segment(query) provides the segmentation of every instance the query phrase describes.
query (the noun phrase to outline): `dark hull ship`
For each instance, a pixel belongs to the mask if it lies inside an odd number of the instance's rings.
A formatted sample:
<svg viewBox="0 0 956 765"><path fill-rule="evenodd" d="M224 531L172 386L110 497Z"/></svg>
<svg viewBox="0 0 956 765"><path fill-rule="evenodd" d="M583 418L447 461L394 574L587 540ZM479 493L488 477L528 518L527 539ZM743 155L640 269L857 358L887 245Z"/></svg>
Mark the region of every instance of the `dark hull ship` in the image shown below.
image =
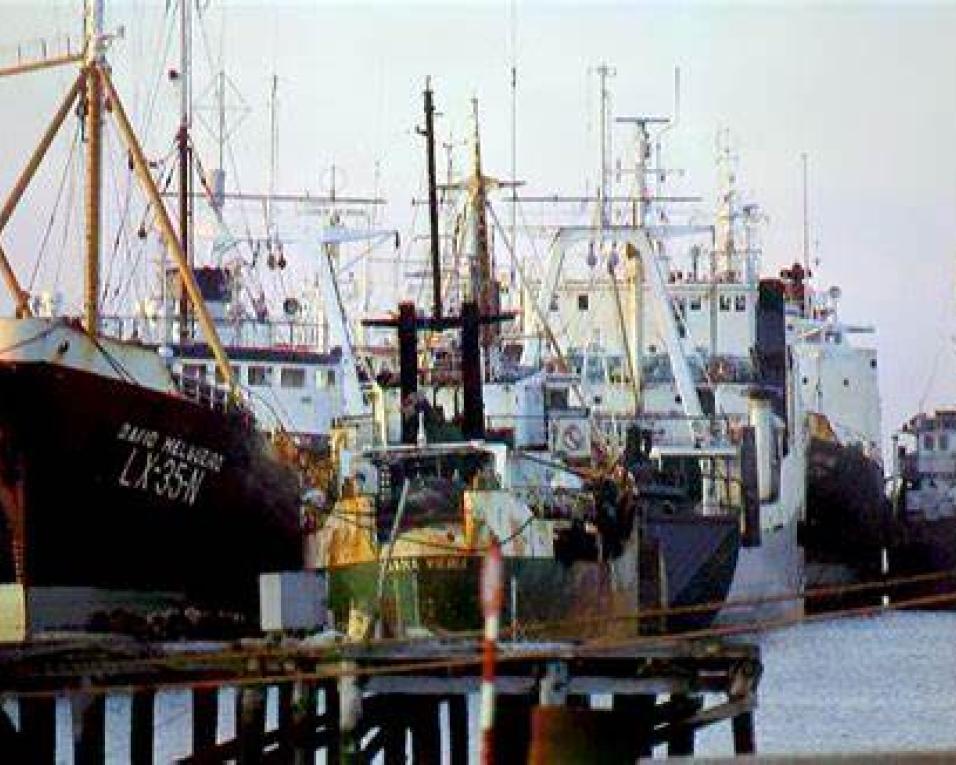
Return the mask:
<svg viewBox="0 0 956 765"><path fill-rule="evenodd" d="M211 389L199 389L195 400L180 394L159 356L147 349L92 337L65 322L38 319L7 321L0 329L7 340L21 338L18 349L0 354L0 574L3 582L23 586L25 612L31 629L101 627L103 615L165 608L174 603L247 617L256 612L258 573L298 568L301 562L297 477L280 460L248 414Z"/></svg>
<svg viewBox="0 0 956 765"><path fill-rule="evenodd" d="M894 588L889 595L896 600L934 596L946 596L929 604L932 608L951 608L956 606L956 489L956 410L942 409L931 415L921 414L912 418L895 438L897 486L894 495L894 507L897 514L899 531L889 552L890 573L894 577L919 577L920 581Z"/></svg>
<svg viewBox="0 0 956 765"><path fill-rule="evenodd" d="M806 521L801 528L801 541L806 551L809 588L828 588L851 583L876 581L883 575L883 552L895 544L900 532L890 502L885 495L882 466L866 455L858 445L845 445L838 442L826 428L812 428L808 453ZM808 599L806 606L809 611L833 610L878 602L882 594L874 590Z"/></svg>
<svg viewBox="0 0 956 765"><path fill-rule="evenodd" d="M175 229L107 66L102 3L86 3L82 67L6 202L4 216L13 211L54 137L71 113L83 120L85 251L82 322L34 316L37 311L56 314L23 290L7 257L0 249L0 274L16 309L16 317L0 322L0 638L15 640L49 629L129 627L138 619L177 603L182 613L228 612L238 622L254 613L259 573L297 567L301 562L298 479L269 444L239 401L238 386L184 248L190 237L187 201L192 170L185 99L179 136L180 227ZM194 384L188 397L157 350L109 338L100 313L102 224L103 128L110 119L152 211L151 220L177 269L182 290L180 321L196 322L213 353L223 382L222 390ZM181 77L189 70L185 44Z"/></svg>
<svg viewBox="0 0 956 765"><path fill-rule="evenodd" d="M737 519L728 515L707 517L695 512L674 514L654 508L647 513L644 530L644 549L649 562L643 565L648 574L643 580L653 586L654 578L648 566L660 560L660 573L657 580L662 588L655 598L646 598L676 612L657 622L668 632L703 628L713 622L730 591L737 565L741 544L740 526Z"/></svg>

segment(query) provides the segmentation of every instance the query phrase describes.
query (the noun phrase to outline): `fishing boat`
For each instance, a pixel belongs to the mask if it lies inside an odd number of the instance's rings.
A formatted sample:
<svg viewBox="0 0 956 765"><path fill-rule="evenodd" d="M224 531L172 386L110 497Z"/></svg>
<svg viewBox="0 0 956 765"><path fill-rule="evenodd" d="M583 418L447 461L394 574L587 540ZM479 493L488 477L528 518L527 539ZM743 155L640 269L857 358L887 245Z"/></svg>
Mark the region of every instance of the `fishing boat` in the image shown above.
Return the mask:
<svg viewBox="0 0 956 765"><path fill-rule="evenodd" d="M465 292L478 299L451 301L461 309L457 316L444 314L434 173L430 162L432 305L430 314L406 302L395 317L365 323L398 330L399 373L383 380L377 422L378 444L348 450L336 484L314 510L316 531L308 561L329 573L331 599L337 622L352 625L360 637L373 625L389 630L422 629L435 632L477 627L476 575L491 539L500 542L512 592L508 623L564 623L593 616L612 621L615 614L630 613L628 629L638 629L634 615L640 606L683 606L723 600L733 576L741 541L739 516L728 513L702 515L677 487L655 486L652 479L635 483L634 476L614 455L595 456L590 449L602 439L588 408L573 404L579 391L572 375L539 365L508 366L498 324L514 317L494 313L498 289L485 283L492 272L483 190L494 185L482 173L476 128L472 175L456 187L469 190L468 219L455 227L473 232ZM670 630L711 622L716 609L655 622ZM630 445L645 474L654 474L634 432ZM425 88L425 139L433 134L431 89ZM429 332L428 353L423 354L415 338L422 331ZM461 328L458 342L445 331Z"/></svg>
<svg viewBox="0 0 956 765"><path fill-rule="evenodd" d="M889 549L889 569L893 577L905 577L909 575L931 575L928 580L893 590L893 597L901 600L911 597L948 594L954 592L953 573L956 568L956 450L956 410L939 408L932 414L920 414L913 417L894 436L894 482L892 496L898 524L898 532ZM952 607L952 601L939 603L937 607Z"/></svg>
<svg viewBox="0 0 956 765"><path fill-rule="evenodd" d="M704 223L686 207L697 197L672 197L662 191L659 140L650 133L656 124L669 130L670 119L654 117L618 118L634 128L633 153L620 166L632 165L633 189L623 194L612 194L610 161L604 155L593 223L552 227L550 252L525 321L530 336L525 339L522 362L560 365L577 378L582 406L588 406L607 443L620 452L630 429L645 433L657 469L682 485L699 518L731 518L740 526L741 544L729 597L751 605L725 613L722 618L753 619L801 612L798 594L803 584L804 560L796 531L805 511L806 422L787 355L784 309L780 284L760 276L757 231L761 216L757 206L740 202L729 150L722 154L724 177L715 223ZM602 125L611 123L610 114L603 114Z"/></svg>
<svg viewBox="0 0 956 765"><path fill-rule="evenodd" d="M808 587L826 587L874 580L886 574L886 550L893 543L898 531L890 502L886 496L881 451L881 412L876 348L856 339L873 335L873 327L848 324L840 319L838 304L842 291L835 285L826 290L815 289L809 278L809 269L799 262L780 272L789 345L797 378L796 389L807 415L809 438L807 453L807 511L799 530L807 566L806 579ZM811 609L825 609L848 605L846 596L826 599L816 598L807 604Z"/></svg>
<svg viewBox="0 0 956 765"><path fill-rule="evenodd" d="M679 491L663 499L621 467L609 470L574 468L572 464L492 438L483 431L483 384L464 386L464 422L477 426L453 440L430 442L429 433L454 433L454 425L441 425L424 397L406 414L405 443L362 446L357 438L345 438L334 458L339 474L310 511L306 566L324 571L328 578L330 603L336 624L357 640L376 635L446 634L476 629L482 616L477 600L480 566L492 543L500 546L507 586L504 624L513 635L570 636L633 634L661 629L685 629L711 622L714 611L641 620L641 609L694 605L725 597L733 572L740 540L737 520L726 517L703 519L678 504ZM433 317L416 317L412 304L405 304L395 324L405 343L415 343L416 327L434 325ZM476 305L465 303L464 314L462 348L478 348L480 332ZM584 432L590 423L578 412L551 405L536 427L551 418ZM520 382L546 391L551 402L562 399L559 381L538 377ZM480 354L463 353L461 363L465 380L479 380ZM405 383L418 380L415 370L402 370ZM418 354L406 346L401 358L414 361ZM418 390L404 389L403 400L413 400ZM384 422L375 431L386 434Z"/></svg>
<svg viewBox="0 0 956 765"><path fill-rule="evenodd" d="M6 222L57 131L76 106L84 121L86 157L86 259L83 319L34 315L35 300L21 286L5 254L0 260L4 279L16 307L16 317L0 319L0 563L6 635L15 638L47 630L109 626L112 615L146 617L172 607L232 615L242 627L256 610L259 573L301 567L300 481L291 463L264 433L240 397L237 382L194 273L183 252L183 234L175 229L106 63L103 2L87 2L85 52L52 63L81 63L81 70L6 203ZM192 320L202 329L222 383L218 386L197 379L190 386L170 369L168 356L134 338L122 340L104 333L99 309L101 220L102 131L105 120L113 119L189 302Z"/></svg>
<svg viewBox="0 0 956 765"><path fill-rule="evenodd" d="M622 430L632 425L650 432L660 464L676 475L691 476L701 513L736 512L746 533L729 599L750 601L754 605L726 612L724 619L798 616L805 606L799 595L806 587L866 580L881 573L881 554L892 535L892 518L882 492L879 391L876 350L854 339L871 334L873 329L840 321L837 309L840 289L819 290L810 279L806 208L803 261L775 276L761 273L760 229L766 216L737 190L736 163L726 140L719 154L721 181L713 223L704 223L693 205L701 198L666 193L671 171L662 164L662 137L675 126L676 118L638 116L616 118L635 132L614 174L602 140L601 183L595 198L545 196L530 200L554 210L553 217L593 202L593 223L549 227L550 250L543 274L534 284L535 300L526 305L523 362L533 364L549 357L577 377L583 400L613 442L620 443ZM723 485L728 469L692 450L703 430L723 433L723 444L738 454L725 460L731 475L744 476L750 456L740 437L753 430L757 477L751 509ZM602 81L601 135L608 133L607 87ZM632 185L623 191L610 182L616 175Z"/></svg>

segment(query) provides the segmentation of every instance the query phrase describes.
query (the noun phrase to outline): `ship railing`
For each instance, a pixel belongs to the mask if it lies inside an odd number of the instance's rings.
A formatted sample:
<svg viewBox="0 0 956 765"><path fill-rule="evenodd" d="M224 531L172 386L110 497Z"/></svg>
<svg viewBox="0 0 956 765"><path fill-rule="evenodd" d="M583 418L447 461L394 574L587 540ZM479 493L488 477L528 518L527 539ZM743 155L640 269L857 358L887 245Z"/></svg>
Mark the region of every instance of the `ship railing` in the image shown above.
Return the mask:
<svg viewBox="0 0 956 765"><path fill-rule="evenodd" d="M709 450L724 456L735 453L739 439L730 416L705 416L694 418L679 414L643 415L639 416L592 413L589 418L592 426L598 430L599 438L619 452L625 448L629 431L635 428L648 436L650 446L661 452L699 453L704 457ZM577 408L565 411L553 410L545 415L489 415L485 417L485 429L490 436L502 438L514 446L529 448L545 446L548 441L551 422L573 415L583 419L588 417L586 409Z"/></svg>
<svg viewBox="0 0 956 765"><path fill-rule="evenodd" d="M634 429L646 434L651 446L663 450L701 450L734 446L736 441L731 418L725 415L692 417L681 414L612 415L597 413L591 417L607 439L623 447L626 443L627 434Z"/></svg>
<svg viewBox="0 0 956 765"><path fill-rule="evenodd" d="M226 411L229 406L229 397L223 388L211 385L195 377L176 373L172 373L172 378L177 388L183 396L205 407L218 411Z"/></svg>
<svg viewBox="0 0 956 765"><path fill-rule="evenodd" d="M536 518L551 520L576 520L593 521L597 516L593 490L581 488L556 487L528 484L530 485L512 485L509 491L526 504Z"/></svg>
<svg viewBox="0 0 956 765"><path fill-rule="evenodd" d="M320 352L328 350L330 346L327 326L320 323L286 319L261 321L249 318L235 320L219 318L213 321L224 346L235 348L289 348ZM160 318L124 315L103 315L100 320L100 332L121 341L155 345L178 341L180 336L178 319L165 322ZM188 328L187 335L189 342L202 342L197 324Z"/></svg>

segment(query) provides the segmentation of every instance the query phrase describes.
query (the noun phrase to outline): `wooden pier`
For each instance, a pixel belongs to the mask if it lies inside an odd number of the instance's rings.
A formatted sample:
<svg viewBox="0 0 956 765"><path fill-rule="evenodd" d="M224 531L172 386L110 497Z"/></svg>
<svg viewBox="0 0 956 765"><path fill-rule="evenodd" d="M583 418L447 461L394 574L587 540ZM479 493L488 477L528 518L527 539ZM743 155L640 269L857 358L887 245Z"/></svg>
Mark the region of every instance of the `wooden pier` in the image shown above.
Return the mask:
<svg viewBox="0 0 956 765"><path fill-rule="evenodd" d="M314 762L317 751L324 750L327 762L362 763L381 753L385 763L466 763L477 748L477 730L469 722L469 698L478 692L481 678L480 646L472 639L364 643L296 641L251 641L240 644L145 644L116 638L91 636L0 647L0 693L18 709L19 726L0 711L0 751L14 752L30 763L54 762L57 698L69 698L76 763L103 762L106 751L106 702L110 695L130 696L129 748L132 762L149 763L155 760L157 728L154 714L156 695L163 690L189 689L192 700L192 753L185 762ZM730 722L737 754L753 753L755 692L762 670L757 646L736 642L647 638L620 644L553 642L501 642L495 682L495 763L632 762L662 745L670 755L693 755L696 730L707 725ZM235 732L219 731L219 690L235 688ZM276 725L267 730L267 699L272 697ZM717 694L718 702L707 707L704 694Z"/></svg>

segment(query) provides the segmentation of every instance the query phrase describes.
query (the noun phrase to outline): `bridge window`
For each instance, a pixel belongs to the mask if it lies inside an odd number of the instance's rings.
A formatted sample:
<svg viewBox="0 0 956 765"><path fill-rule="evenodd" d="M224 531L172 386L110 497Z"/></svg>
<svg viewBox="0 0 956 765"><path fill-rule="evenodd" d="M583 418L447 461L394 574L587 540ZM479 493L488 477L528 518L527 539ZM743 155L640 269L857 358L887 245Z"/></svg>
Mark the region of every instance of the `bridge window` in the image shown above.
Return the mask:
<svg viewBox="0 0 956 765"><path fill-rule="evenodd" d="M207 375L206 364L183 364L183 377L187 379L191 379L205 382Z"/></svg>
<svg viewBox="0 0 956 765"><path fill-rule="evenodd" d="M250 386L263 387L268 387L272 385L273 381L273 367L253 365L248 368L248 383Z"/></svg>
<svg viewBox="0 0 956 765"><path fill-rule="evenodd" d="M305 370L300 367L283 367L280 371L280 386L283 388L301 388L305 387Z"/></svg>
<svg viewBox="0 0 956 765"><path fill-rule="evenodd" d="M218 365L215 365L215 382L220 385L225 384L225 380ZM231 365L232 374L235 380L241 381L241 369L239 366Z"/></svg>

